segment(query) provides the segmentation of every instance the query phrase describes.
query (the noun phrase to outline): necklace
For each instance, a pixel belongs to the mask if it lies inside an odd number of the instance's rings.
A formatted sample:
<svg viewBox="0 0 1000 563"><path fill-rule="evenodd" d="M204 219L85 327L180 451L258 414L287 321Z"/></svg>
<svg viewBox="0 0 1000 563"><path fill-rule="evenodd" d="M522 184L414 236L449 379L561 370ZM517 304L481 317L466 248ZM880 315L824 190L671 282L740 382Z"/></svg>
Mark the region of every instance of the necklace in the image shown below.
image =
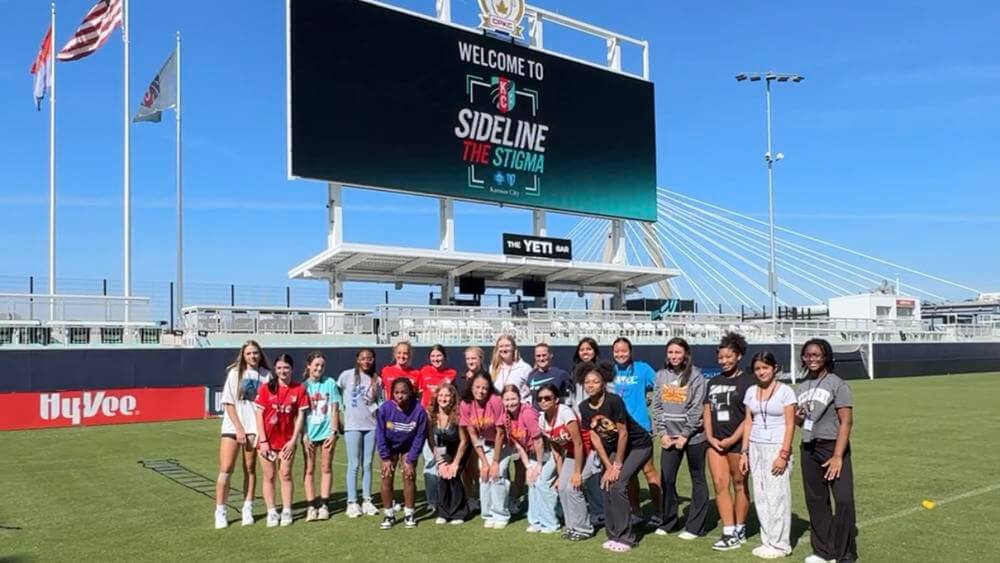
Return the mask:
<svg viewBox="0 0 1000 563"><path fill-rule="evenodd" d="M770 401L774 394L778 384L777 381L772 380L766 389L758 386L757 398L761 408L761 415L764 428L767 429L767 415L768 417L767 408L768 402ZM769 392L766 399L762 399L762 395L765 390Z"/></svg>

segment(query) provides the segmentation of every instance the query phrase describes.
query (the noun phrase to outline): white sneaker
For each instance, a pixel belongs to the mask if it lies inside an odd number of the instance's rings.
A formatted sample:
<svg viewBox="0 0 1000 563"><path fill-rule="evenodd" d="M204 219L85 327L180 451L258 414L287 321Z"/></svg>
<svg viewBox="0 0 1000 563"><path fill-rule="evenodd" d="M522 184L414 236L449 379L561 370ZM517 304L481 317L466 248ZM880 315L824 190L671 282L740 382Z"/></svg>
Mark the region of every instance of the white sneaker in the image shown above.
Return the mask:
<svg viewBox="0 0 1000 563"><path fill-rule="evenodd" d="M216 509L215 514L215 529L223 529L228 527L228 523L227 514L225 509L220 510Z"/></svg>
<svg viewBox="0 0 1000 563"><path fill-rule="evenodd" d="M378 516L379 512L378 508L371 502L371 499L366 499L363 503L361 509L364 515L369 516Z"/></svg>
<svg viewBox="0 0 1000 563"><path fill-rule="evenodd" d="M357 518L363 515L361 507L358 503L354 502L348 504L346 511L346 516L349 518Z"/></svg>
<svg viewBox="0 0 1000 563"><path fill-rule="evenodd" d="M508 526L508 522L506 521L494 521L492 527L494 529L503 529Z"/></svg>
<svg viewBox="0 0 1000 563"><path fill-rule="evenodd" d="M447 524L448 520L447 519L442 517L439 517L435 519L435 524L440 525Z"/></svg>
<svg viewBox="0 0 1000 563"><path fill-rule="evenodd" d="M317 520L328 520L331 516L328 508L324 503L317 511Z"/></svg>
<svg viewBox="0 0 1000 563"><path fill-rule="evenodd" d="M266 526L269 528L277 527L280 522L280 517L278 512L274 509L268 509L267 515Z"/></svg>
<svg viewBox="0 0 1000 563"><path fill-rule="evenodd" d="M528 533L538 533L542 530L541 529L533 525L529 525L526 529L527 534Z"/></svg>
<svg viewBox="0 0 1000 563"><path fill-rule="evenodd" d="M784 552L765 545L761 545L752 550L752 554L758 558L767 559L776 559L785 557L787 554Z"/></svg>
<svg viewBox="0 0 1000 563"><path fill-rule="evenodd" d="M314 507L309 507L307 510L305 521L310 522L317 520L318 516L318 510Z"/></svg>
<svg viewBox="0 0 1000 563"><path fill-rule="evenodd" d="M451 525L461 525L465 523L465 521L464 520L456 519L454 520L452 520L448 523Z"/></svg>
<svg viewBox="0 0 1000 563"><path fill-rule="evenodd" d="M690 532L686 530L682 530L677 536L677 538L682 540L689 541L694 540L699 538L699 536Z"/></svg>
<svg viewBox="0 0 1000 563"><path fill-rule="evenodd" d="M483 527L486 528L493 528L494 524L492 520L484 520Z"/></svg>
<svg viewBox="0 0 1000 563"><path fill-rule="evenodd" d="M545 535L553 534L557 533L559 530L558 528L556 529L540 529L539 532L540 534Z"/></svg>
<svg viewBox="0 0 1000 563"><path fill-rule="evenodd" d="M253 508L253 503L244 503L242 510L242 517L241 522L243 526L248 526L253 525L254 521Z"/></svg>
<svg viewBox="0 0 1000 563"><path fill-rule="evenodd" d="M804 563L835 563L835 560L828 560L821 557L813 553L805 558Z"/></svg>
<svg viewBox="0 0 1000 563"><path fill-rule="evenodd" d="M654 531L654 534L660 536L666 536L670 534L667 531L660 528L656 528Z"/></svg>
<svg viewBox="0 0 1000 563"><path fill-rule="evenodd" d="M284 527L292 524L293 520L293 515L291 510L283 510L280 516L280 526Z"/></svg>

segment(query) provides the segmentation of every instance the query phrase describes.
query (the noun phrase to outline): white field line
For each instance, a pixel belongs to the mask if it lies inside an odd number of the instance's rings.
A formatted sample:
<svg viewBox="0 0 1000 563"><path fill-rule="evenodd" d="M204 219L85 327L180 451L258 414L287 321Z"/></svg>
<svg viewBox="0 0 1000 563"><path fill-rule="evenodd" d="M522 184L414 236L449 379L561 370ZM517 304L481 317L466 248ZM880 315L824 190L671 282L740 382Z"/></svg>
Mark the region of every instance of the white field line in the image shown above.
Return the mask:
<svg viewBox="0 0 1000 563"><path fill-rule="evenodd" d="M917 506L891 514L871 519L858 524L858 528L866 527L892 520L898 519L919 512L927 510L921 506ZM1000 489L1000 483L996 483L991 485L977 489L972 490L942 500L934 501L937 506L939 506L976 496L989 493L996 490Z"/></svg>

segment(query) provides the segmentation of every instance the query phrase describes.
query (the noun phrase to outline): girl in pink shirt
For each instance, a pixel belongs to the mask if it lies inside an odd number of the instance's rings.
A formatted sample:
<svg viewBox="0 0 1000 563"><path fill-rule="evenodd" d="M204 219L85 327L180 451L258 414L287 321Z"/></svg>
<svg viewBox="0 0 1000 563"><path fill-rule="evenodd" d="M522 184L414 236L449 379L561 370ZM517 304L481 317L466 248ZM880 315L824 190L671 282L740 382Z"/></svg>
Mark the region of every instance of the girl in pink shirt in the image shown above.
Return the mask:
<svg viewBox="0 0 1000 563"><path fill-rule="evenodd" d="M502 391L502 399L505 411L503 420L508 444L516 450L517 454L511 461L519 461L529 487L528 517L529 525L527 532L532 533L553 533L559 530L559 523L554 510L557 498L557 494L553 486L555 474L555 463L551 456L546 456L540 428L538 412L527 403L523 403L519 387L515 385L506 385ZM515 491L511 494L512 498L519 498L523 492L515 483ZM506 473L505 468L501 468L502 473Z"/></svg>
<svg viewBox="0 0 1000 563"><path fill-rule="evenodd" d="M465 390L460 407L460 426L466 429L475 455L473 461L478 459L480 487L480 511L486 528L503 529L509 521L510 514L507 508L507 496L509 489L509 482L500 470L508 465L512 449L505 444L506 438L503 423L504 410L499 396L494 393L491 377L484 373L478 373L473 378Z"/></svg>

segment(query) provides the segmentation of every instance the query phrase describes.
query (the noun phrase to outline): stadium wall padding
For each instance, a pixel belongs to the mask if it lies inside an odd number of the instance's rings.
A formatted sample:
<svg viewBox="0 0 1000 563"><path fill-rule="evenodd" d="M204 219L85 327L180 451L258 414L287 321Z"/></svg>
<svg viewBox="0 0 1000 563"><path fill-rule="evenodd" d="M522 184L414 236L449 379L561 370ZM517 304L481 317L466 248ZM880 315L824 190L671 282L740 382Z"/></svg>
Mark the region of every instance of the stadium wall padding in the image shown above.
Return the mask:
<svg viewBox="0 0 1000 563"><path fill-rule="evenodd" d="M37 392L202 385L210 387L222 385L226 367L235 357L237 349L141 349L49 348L49 349L0 350L0 364L3 368L0 378L0 393L19 392ZM946 343L942 344L896 343L875 345L876 378L1000 371L1000 343ZM857 379L867 377L860 353L838 353L836 357L838 374L847 379ZM327 358L328 372L335 374L354 365L355 348L321 348ZM716 370L716 347L712 345L696 345L691 348L695 364L703 367L710 373ZM663 346L635 345L634 356L658 368L663 364ZM788 345L751 345L745 358L747 362L754 353L767 350L774 353L782 365L788 365ZM296 372L301 373L305 356L314 348L267 348L266 352L270 358L281 352L289 353L296 361ZM555 364L568 369L575 347L554 346ZM449 347L448 364L456 368L463 365L463 346ZM377 366L391 362L391 348L379 346L376 350ZM415 365L422 365L430 347L414 347ZM531 362L531 349L521 349L522 357ZM604 345L601 358L610 360L610 348Z"/></svg>

